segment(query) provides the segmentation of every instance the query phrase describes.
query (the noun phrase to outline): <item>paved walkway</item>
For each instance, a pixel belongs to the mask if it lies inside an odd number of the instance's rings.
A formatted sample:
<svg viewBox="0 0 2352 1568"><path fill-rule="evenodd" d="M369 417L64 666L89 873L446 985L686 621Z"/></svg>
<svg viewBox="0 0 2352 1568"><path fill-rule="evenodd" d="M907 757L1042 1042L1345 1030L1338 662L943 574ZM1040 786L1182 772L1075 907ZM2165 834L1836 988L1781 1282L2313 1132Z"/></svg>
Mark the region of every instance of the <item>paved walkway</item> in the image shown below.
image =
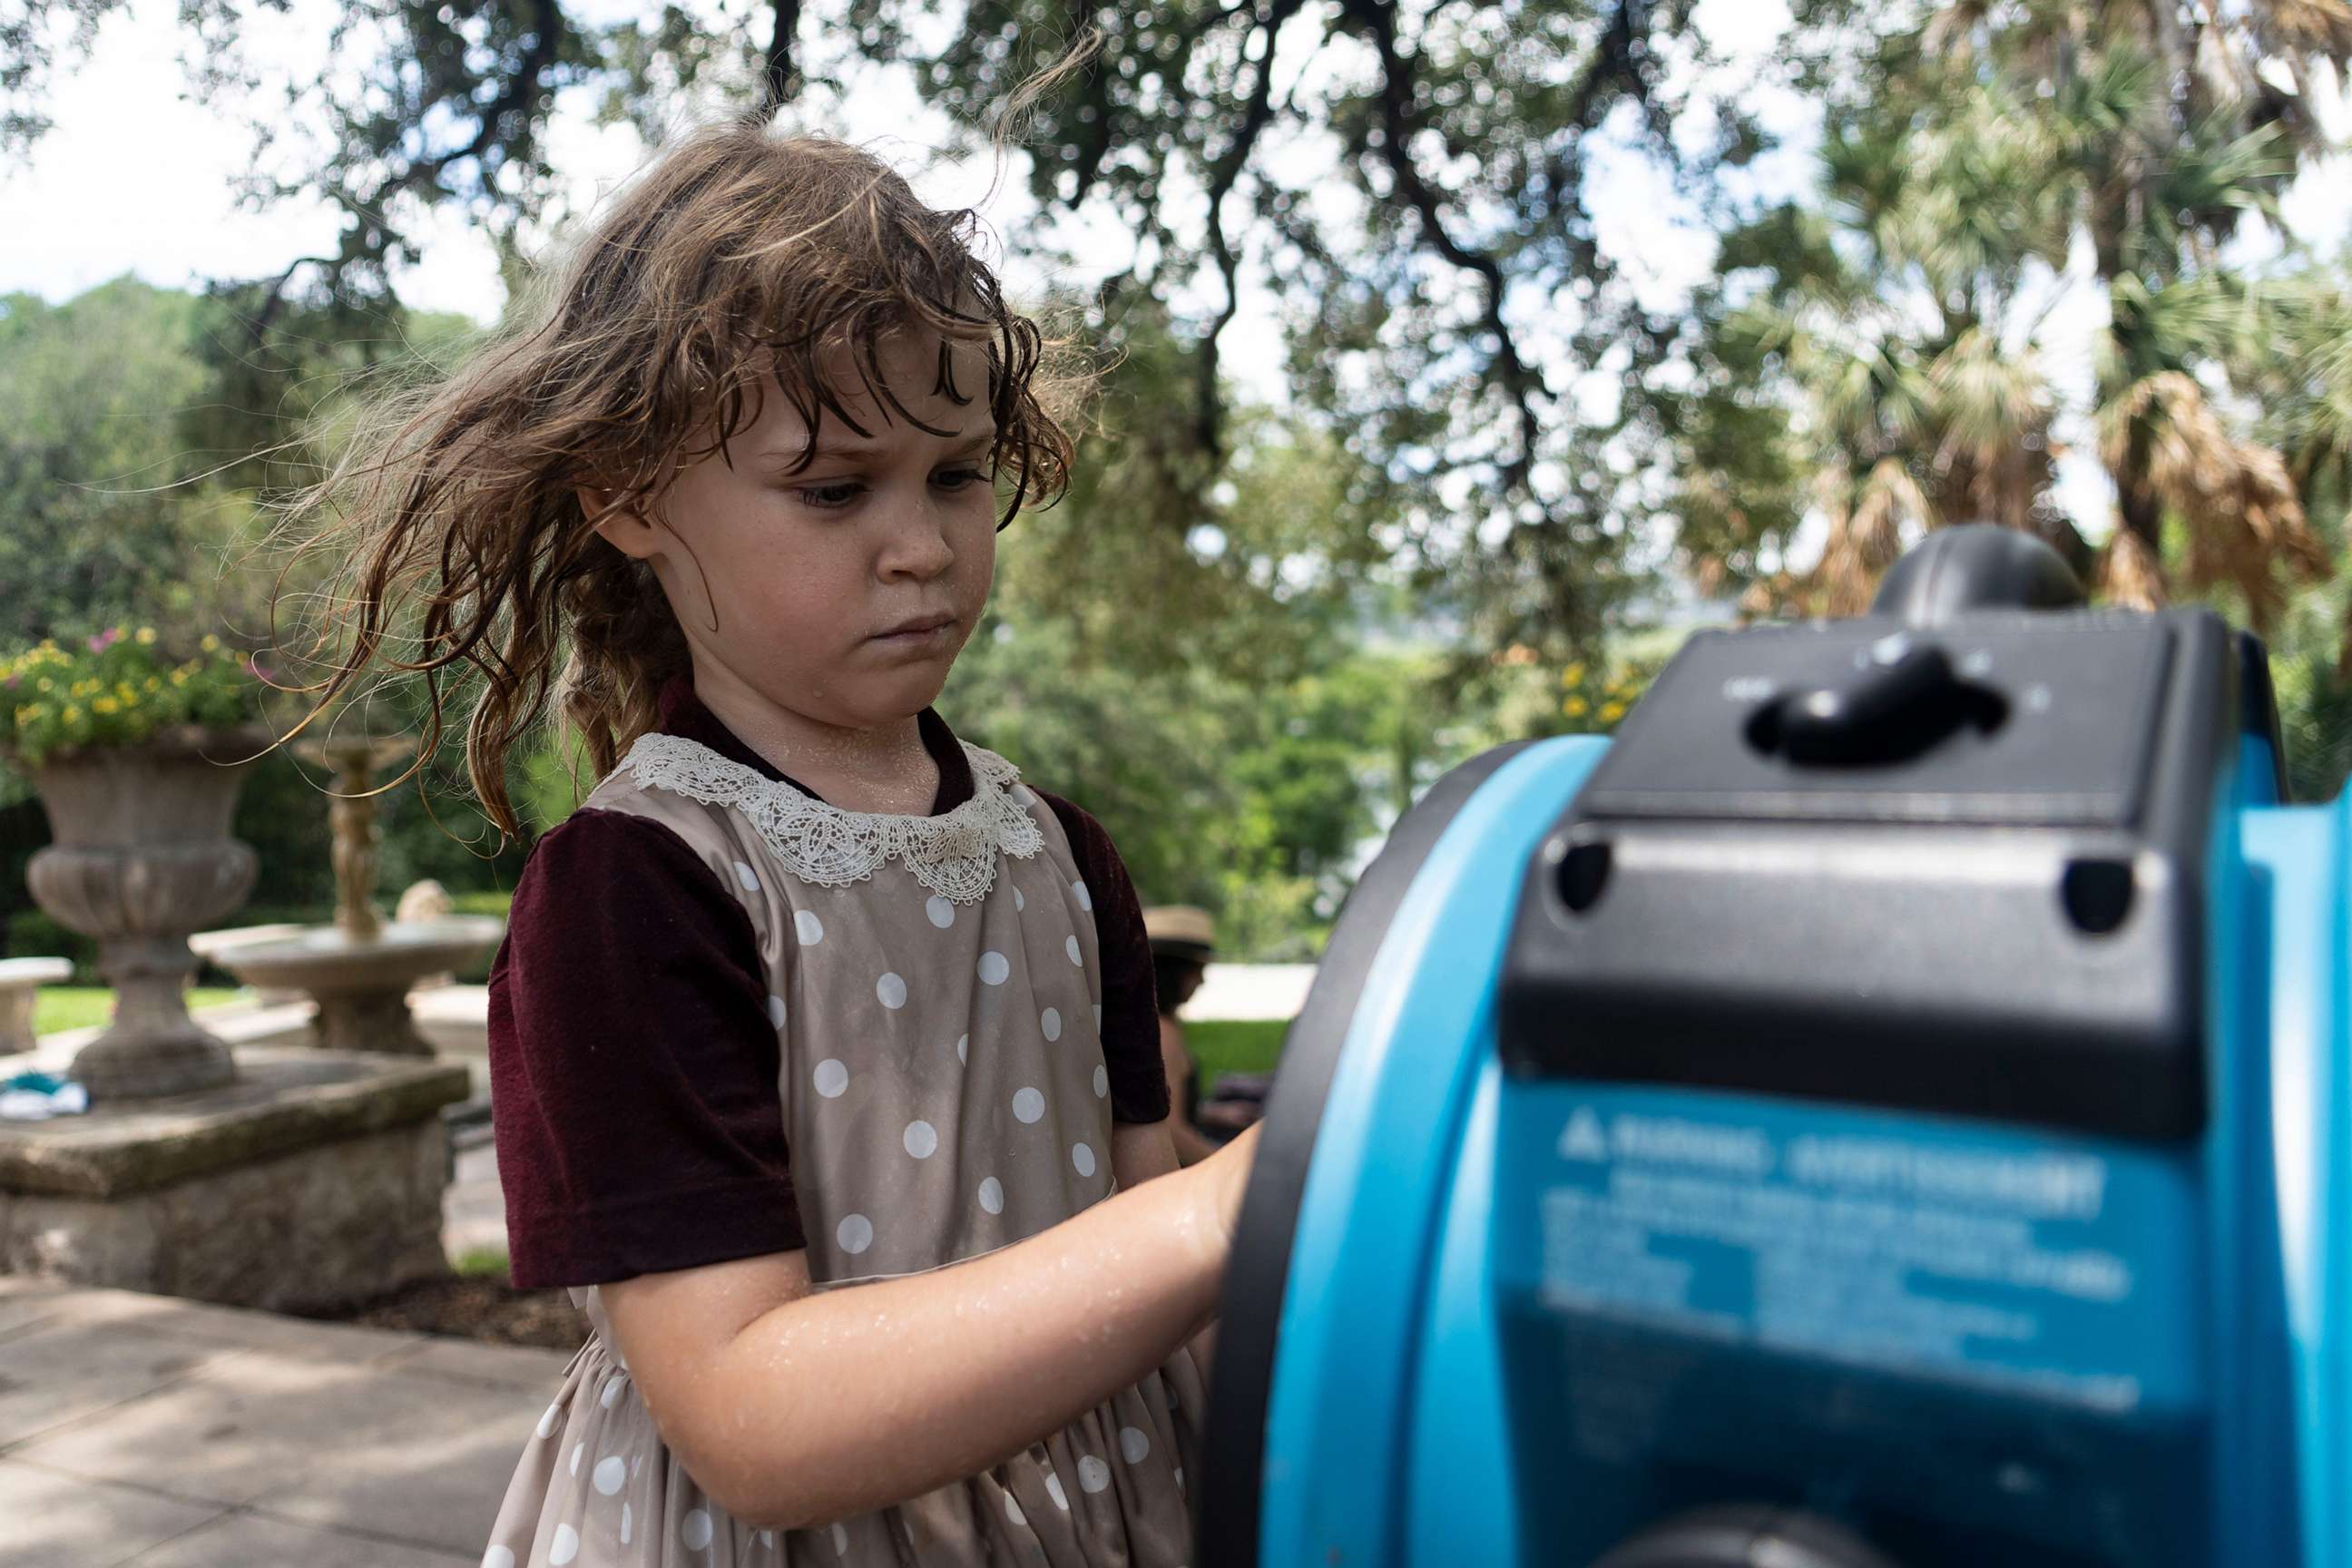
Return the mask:
<svg viewBox="0 0 2352 1568"><path fill-rule="evenodd" d="M16 1568L426 1568L478 1563L499 1500L568 1359L562 1353L307 1321L163 1298L0 1277L0 1564Z"/></svg>
<svg viewBox="0 0 2352 1568"><path fill-rule="evenodd" d="M500 1495L568 1360L565 1353L325 1323L116 1290L81 1289L0 1275L0 1568L408 1568L478 1563ZM494 1152L475 1131L460 1138L444 1236L453 1256L506 1246ZM1288 1016L1312 975L1307 966L1215 966L1192 1016ZM417 997L419 1024L445 1057L468 1061L485 1095L480 987L451 987ZM236 1044L301 1037L309 1008L245 1002L205 1015L205 1024ZM61 1067L95 1030L47 1037L10 1066Z"/></svg>

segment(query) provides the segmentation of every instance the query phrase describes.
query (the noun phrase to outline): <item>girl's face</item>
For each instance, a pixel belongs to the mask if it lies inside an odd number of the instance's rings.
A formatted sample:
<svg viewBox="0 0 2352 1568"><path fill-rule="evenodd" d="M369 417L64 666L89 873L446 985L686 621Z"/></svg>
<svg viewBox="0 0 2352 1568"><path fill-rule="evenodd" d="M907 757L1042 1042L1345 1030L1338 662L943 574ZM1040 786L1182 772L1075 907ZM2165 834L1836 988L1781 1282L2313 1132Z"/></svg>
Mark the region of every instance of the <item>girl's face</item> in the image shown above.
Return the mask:
<svg viewBox="0 0 2352 1568"><path fill-rule="evenodd" d="M953 383L970 400L960 404L937 386L938 339L901 334L883 343L876 358L898 403L943 437L924 432L865 389L845 350L824 367L862 437L830 413L821 423L816 456L801 468L810 432L789 401L771 388L757 416L727 446L682 468L660 497L652 521L618 513L598 528L617 548L651 563L692 648L698 679L719 673L788 711L832 727L866 730L909 717L933 702L982 611L992 579L997 504L988 460L995 439L984 353L977 344L956 349Z"/></svg>

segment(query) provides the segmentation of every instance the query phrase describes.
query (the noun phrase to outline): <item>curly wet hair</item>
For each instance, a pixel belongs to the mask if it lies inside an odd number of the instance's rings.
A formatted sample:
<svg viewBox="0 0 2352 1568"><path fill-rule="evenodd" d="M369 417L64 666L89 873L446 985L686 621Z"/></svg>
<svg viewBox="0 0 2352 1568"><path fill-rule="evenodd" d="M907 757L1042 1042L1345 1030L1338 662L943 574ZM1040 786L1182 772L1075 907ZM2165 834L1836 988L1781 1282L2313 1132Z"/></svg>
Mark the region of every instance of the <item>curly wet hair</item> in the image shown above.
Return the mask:
<svg viewBox="0 0 2352 1568"><path fill-rule="evenodd" d="M603 542L593 526L606 511L651 504L677 468L718 449L758 416L764 395L783 395L815 436L826 417L857 427L829 373L911 420L879 371L878 347L897 332L938 336L940 388L959 404L984 396L994 416L1001 524L1064 491L1074 450L1066 418L1086 380L1029 318L1013 310L980 249L977 214L929 208L891 166L855 145L729 122L692 132L664 150L588 228L521 311L450 376L377 401L332 471L289 507L297 538L336 565L315 648L314 719L374 673L421 679L426 696L423 756L434 755L458 690L474 692L464 743L473 792L501 833L520 835L506 783L508 758L536 727L559 715L599 777L655 722L661 685L688 668L688 645L650 569ZM952 384L953 344L986 346L987 386ZM603 498L592 515L582 490Z"/></svg>

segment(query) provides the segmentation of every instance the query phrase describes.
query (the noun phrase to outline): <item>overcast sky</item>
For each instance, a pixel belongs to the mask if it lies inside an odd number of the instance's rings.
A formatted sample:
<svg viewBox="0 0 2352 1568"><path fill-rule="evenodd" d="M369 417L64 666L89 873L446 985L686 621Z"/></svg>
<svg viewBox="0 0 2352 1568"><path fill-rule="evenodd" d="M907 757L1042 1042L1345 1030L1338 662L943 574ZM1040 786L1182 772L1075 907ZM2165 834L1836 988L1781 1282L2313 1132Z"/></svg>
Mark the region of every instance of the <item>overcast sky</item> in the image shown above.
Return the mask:
<svg viewBox="0 0 2352 1568"><path fill-rule="evenodd" d="M161 286L190 286L206 278L272 275L296 257L331 249L336 219L320 205L288 202L259 213L237 209L228 194L235 174L252 160L251 134L241 123L184 100L175 0L137 0L104 26L89 60L56 86L50 109L57 125L24 166L0 170L0 291L28 290L54 301L129 271ZM1666 303L1706 273L1712 247L1664 182L1637 159L1604 157L1596 163L1591 192L1607 248L1641 278L1652 304ZM940 163L929 150L945 141L945 127L898 72L860 82L834 132L877 144L940 205L974 205L991 182L986 165ZM425 231L425 260L397 280L407 303L491 319L501 292L488 244L459 219L443 217ZM633 132L592 124L583 101L566 101L550 127L551 150L580 206L628 174L643 155ZM2339 155L2313 169L2287 196L2287 219L2304 239L2331 252L2341 248L2352 218L2352 162ZM1243 313L1224 340L1227 371L1251 394L1280 400L1280 347L1263 289L1245 289ZM296 0L283 16L256 7L247 46L260 62L316 66L334 9L329 0ZM1695 25L1735 55L1766 50L1785 11L1777 0L1703 0ZM2087 396L2090 339L2104 324L2104 301L2091 297L2058 313L2065 328L2049 347L2059 381ZM1081 274L1123 267L1132 250L1129 237L1098 224L1069 231ZM2078 449L2061 487L2070 512L2094 522L2105 510L2097 466ZM1031 214L1022 180L1011 178L983 212L1003 231ZM1005 268L1016 292L1041 280L1029 258L1015 254ZM1779 129L1802 133L1803 106L1780 105ZM2327 112L2340 140L2347 120L2340 100ZM1801 175L1799 159L1780 163L1785 179ZM593 0L595 11L615 9L615 0Z"/></svg>

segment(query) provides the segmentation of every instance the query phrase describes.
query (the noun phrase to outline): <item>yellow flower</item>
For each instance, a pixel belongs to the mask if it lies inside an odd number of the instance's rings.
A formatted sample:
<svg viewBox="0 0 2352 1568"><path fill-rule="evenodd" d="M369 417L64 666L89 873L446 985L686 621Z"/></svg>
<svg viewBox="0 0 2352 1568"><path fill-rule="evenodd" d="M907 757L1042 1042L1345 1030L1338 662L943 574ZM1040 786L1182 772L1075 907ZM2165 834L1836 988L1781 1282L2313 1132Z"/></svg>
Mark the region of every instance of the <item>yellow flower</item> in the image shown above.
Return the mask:
<svg viewBox="0 0 2352 1568"><path fill-rule="evenodd" d="M37 689L41 691L47 692L54 689L54 683L48 677L40 677L37 682Z"/></svg>
<svg viewBox="0 0 2352 1568"><path fill-rule="evenodd" d="M1589 705L1583 697L1571 695L1563 704L1563 711L1569 718L1580 718L1588 711Z"/></svg>
<svg viewBox="0 0 2352 1568"><path fill-rule="evenodd" d="M172 682L175 687L184 686L189 678L188 673L185 669L179 669L173 672L170 678Z"/></svg>
<svg viewBox="0 0 2352 1568"><path fill-rule="evenodd" d="M141 627L135 635L135 641L143 646L151 646L156 641L156 633L152 627Z"/></svg>
<svg viewBox="0 0 2352 1568"><path fill-rule="evenodd" d="M143 689L150 694L160 692L162 689L162 680L160 677L152 675L145 679L143 685Z"/></svg>
<svg viewBox="0 0 2352 1568"><path fill-rule="evenodd" d="M1563 687L1571 688L1580 685L1584 680L1587 673L1585 665L1580 661L1571 663L1563 668L1561 675L1561 683Z"/></svg>
<svg viewBox="0 0 2352 1568"><path fill-rule="evenodd" d="M1622 718L1627 710L1622 702L1612 701L1603 705L1599 716L1604 723L1614 723Z"/></svg>
<svg viewBox="0 0 2352 1568"><path fill-rule="evenodd" d="M207 634L201 639L200 646L202 650L208 653L217 651L221 646L218 637L212 634Z"/></svg>
<svg viewBox="0 0 2352 1568"><path fill-rule="evenodd" d="M77 723L81 719L81 710L79 705L69 705L63 710L60 716L63 722L69 724Z"/></svg>
<svg viewBox="0 0 2352 1568"><path fill-rule="evenodd" d="M118 710L119 705L113 697L99 697L92 701L91 706L94 713L102 716L110 716Z"/></svg>

